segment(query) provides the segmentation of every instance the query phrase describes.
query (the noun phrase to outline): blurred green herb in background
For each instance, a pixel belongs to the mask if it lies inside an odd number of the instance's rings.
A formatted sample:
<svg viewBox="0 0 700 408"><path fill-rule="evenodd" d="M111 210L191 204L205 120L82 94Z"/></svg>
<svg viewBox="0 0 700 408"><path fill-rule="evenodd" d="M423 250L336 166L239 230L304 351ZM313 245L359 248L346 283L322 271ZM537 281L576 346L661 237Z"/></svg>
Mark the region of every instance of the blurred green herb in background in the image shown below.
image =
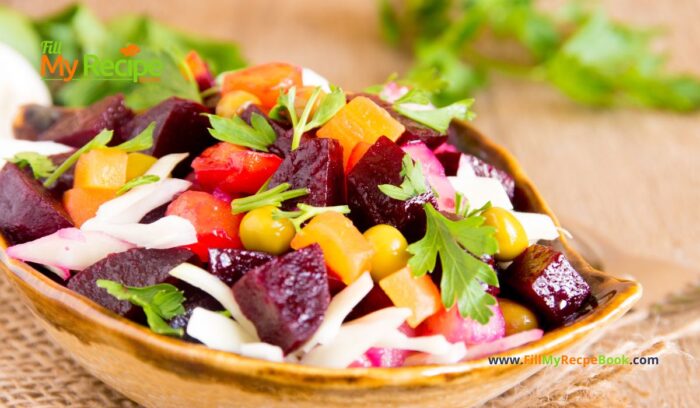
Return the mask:
<svg viewBox="0 0 700 408"><path fill-rule="evenodd" d="M540 11L532 0L410 0L402 1L380 0L380 20L385 38L394 45L408 47L414 56L413 66L401 82L435 90L435 103L446 104L459 100L485 85L490 73L497 71L547 82L572 99L584 104L596 106L635 105L678 111L692 111L700 108L700 81L692 76L668 74L665 70L665 58L652 50L652 42L656 36L655 32L632 27L613 21L600 11L589 11L577 3L571 3L557 14ZM502 48L517 48L523 55L518 58L491 55L481 50L488 41L495 42Z"/></svg>
<svg viewBox="0 0 700 408"><path fill-rule="evenodd" d="M142 48L138 58L157 58L163 61L161 81L149 83L134 83L126 81L73 81L66 83L53 82L51 90L55 103L68 106L86 106L109 95L120 92L125 94L127 104L134 109L146 109L171 96L177 96L194 100L201 100L196 83L182 74L187 71L183 63L185 54L194 49L209 65L214 74L224 70L232 70L246 65L237 46L229 42L204 39L179 32L145 16L124 16L103 24L86 6L74 5L50 17L32 20L17 12L5 7L0 7L0 41L9 45L22 54L38 69L41 55L41 40L61 41L62 45L62 55L69 60L82 58L83 54L94 54L104 58L120 58L119 49L129 44L135 44Z"/></svg>

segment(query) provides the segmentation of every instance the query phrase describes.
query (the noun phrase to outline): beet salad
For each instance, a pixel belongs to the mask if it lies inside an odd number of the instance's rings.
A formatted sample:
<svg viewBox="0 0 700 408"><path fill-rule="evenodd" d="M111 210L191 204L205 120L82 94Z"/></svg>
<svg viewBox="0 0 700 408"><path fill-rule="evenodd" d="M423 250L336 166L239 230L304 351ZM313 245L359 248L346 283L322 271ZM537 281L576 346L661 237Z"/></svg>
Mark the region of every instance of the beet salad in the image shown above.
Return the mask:
<svg viewBox="0 0 700 408"><path fill-rule="evenodd" d="M214 78L200 58L191 54L187 61L203 96L202 102L172 97L145 111L132 111L119 93L80 110L32 105L24 107L15 121L15 137L30 146L60 146L60 154L46 155L31 151L17 153L0 169L0 232L7 243L6 257L30 263L54 280L115 314L146 326L155 333L254 358L332 368L450 364L491 355L540 339L544 332L571 322L590 298L590 287L562 254L551 246L561 232L549 216L514 209L515 181L505 170L458 150L447 136L451 121L472 119L470 98L445 106L434 106L429 92L393 81L355 93L344 92L313 71L286 63L270 63L224 73Z"/></svg>

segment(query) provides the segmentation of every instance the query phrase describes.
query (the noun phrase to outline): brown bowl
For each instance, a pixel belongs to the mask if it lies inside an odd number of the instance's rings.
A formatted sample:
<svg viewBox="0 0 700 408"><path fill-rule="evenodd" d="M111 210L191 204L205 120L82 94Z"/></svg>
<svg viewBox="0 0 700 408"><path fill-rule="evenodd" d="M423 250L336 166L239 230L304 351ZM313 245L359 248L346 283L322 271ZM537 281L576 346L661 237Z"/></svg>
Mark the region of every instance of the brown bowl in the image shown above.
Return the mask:
<svg viewBox="0 0 700 408"><path fill-rule="evenodd" d="M87 299L56 283L25 263L10 261L4 255L5 243L0 237L0 245L4 259L0 265L51 336L83 366L102 381L137 402L149 407L200 407L223 406L248 407L341 407L349 405L368 407L465 407L475 405L497 396L540 370L542 365L491 365L484 359L451 365L398 368L350 369L327 369L257 360L154 334L146 328L116 315ZM556 355L575 351L576 347L621 316L641 297L642 289L637 282L619 279L594 269L572 250L563 236L558 244L574 266L590 285L598 306L589 309L570 324L547 333L538 341L502 354L506 356L522 356L538 354ZM451 130L451 140L464 151L478 156L508 171L516 180L516 208L554 215L511 154L482 135L466 123L456 123Z"/></svg>

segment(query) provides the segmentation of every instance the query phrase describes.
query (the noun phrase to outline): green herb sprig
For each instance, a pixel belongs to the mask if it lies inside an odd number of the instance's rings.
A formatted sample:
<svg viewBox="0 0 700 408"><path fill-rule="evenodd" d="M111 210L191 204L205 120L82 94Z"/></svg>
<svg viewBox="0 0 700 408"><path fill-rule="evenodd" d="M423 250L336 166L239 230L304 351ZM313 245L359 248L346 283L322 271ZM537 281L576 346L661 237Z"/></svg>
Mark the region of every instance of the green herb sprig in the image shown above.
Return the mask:
<svg viewBox="0 0 700 408"><path fill-rule="evenodd" d="M428 203L424 205L427 223L425 236L420 240L408 246L407 251L413 255L408 262L414 275L421 276L434 270L438 256L442 267L441 291L442 303L447 308L451 308L456 302L461 315L465 317L469 317L482 324L486 324L492 314L489 306L496 304L494 297L484 291L482 283L494 286L499 286L496 274L490 266L474 256L491 255L497 252L498 244L494 236L495 230L491 227L483 226L484 217L474 216L456 221L450 220Z"/></svg>
<svg viewBox="0 0 700 408"><path fill-rule="evenodd" d="M254 195L234 200L231 203L232 214L237 214L247 212L257 208L271 205L277 207L287 200L304 196L309 194L309 190L306 188L290 190L290 183L283 183L273 188L265 191L258 192Z"/></svg>
<svg viewBox="0 0 700 408"><path fill-rule="evenodd" d="M142 175L131 180L126 183L118 190L117 189L116 195L119 196L124 194L134 188L143 185L155 183L160 181L160 177L156 175Z"/></svg>
<svg viewBox="0 0 700 408"><path fill-rule="evenodd" d="M207 114L210 120L211 127L209 131L214 138L221 141L226 142L260 151L267 152L269 146L275 142L277 136L274 130L264 117L254 112L251 117L251 125L249 125L239 116L231 118L227 118L215 115Z"/></svg>
<svg viewBox="0 0 700 408"><path fill-rule="evenodd" d="M150 149L153 145L154 141L153 138L153 134L156 126L156 122L152 122L135 137L117 146L116 149L118 149L128 153L142 151Z"/></svg>
<svg viewBox="0 0 700 408"><path fill-rule="evenodd" d="M293 129L293 134L291 147L292 151L299 147L302 135L306 132L310 130L323 125L335 115L346 103L346 96L342 89L331 86L331 93L322 96L322 90L319 86L313 91L303 110L301 115L297 116L295 107L296 93L296 88L292 87L286 92L281 93L276 105L270 112L271 118L284 119L286 117L291 121ZM316 103L321 97L318 107L312 116L311 113Z"/></svg>
<svg viewBox="0 0 700 408"><path fill-rule="evenodd" d="M48 177L56 168L55 164L46 156L33 152L21 152L16 154L13 158L8 159L9 162L16 164L19 168L23 169L29 166L35 179L38 179Z"/></svg>
<svg viewBox="0 0 700 408"><path fill-rule="evenodd" d="M101 288L106 290L111 295L120 300L124 300L142 308L146 316L148 325L155 333L179 337L183 336L184 332L182 328L174 329L165 321L186 313L183 304L185 300L184 293L171 284L160 284L144 287L132 287L126 286L114 281L101 279L96 281L96 285Z"/></svg>
<svg viewBox="0 0 700 408"><path fill-rule="evenodd" d="M476 116L470 109L475 100L471 98L460 100L446 106L437 108L430 106L431 102L428 92L416 89L413 89L394 103L393 107L396 112L413 120L436 130L441 133L446 132L451 122L455 119L472 121Z"/></svg>
<svg viewBox="0 0 700 408"><path fill-rule="evenodd" d="M378 185L379 190L386 195L397 200L405 201L411 198L427 192L427 184L423 173L421 164L418 162L414 162L407 153L402 160L402 169L400 174L403 178L402 184L398 186L387 184Z"/></svg>
<svg viewBox="0 0 700 408"><path fill-rule="evenodd" d="M297 205L299 211L288 211L276 210L273 214L273 219L289 219L294 226L297 232L301 230L302 226L305 222L318 215L329 212L336 212L342 214L349 214L351 211L347 205L324 207L317 207L301 203Z"/></svg>

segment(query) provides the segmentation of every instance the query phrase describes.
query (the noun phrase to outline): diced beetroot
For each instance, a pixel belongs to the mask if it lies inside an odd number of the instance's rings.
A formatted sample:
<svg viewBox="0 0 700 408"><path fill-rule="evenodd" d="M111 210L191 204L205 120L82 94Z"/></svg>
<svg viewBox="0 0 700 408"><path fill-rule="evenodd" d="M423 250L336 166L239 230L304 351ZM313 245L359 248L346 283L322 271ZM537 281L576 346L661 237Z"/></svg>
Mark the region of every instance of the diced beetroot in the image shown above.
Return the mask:
<svg viewBox="0 0 700 408"><path fill-rule="evenodd" d="M292 189L303 188L309 188L309 194L300 198L286 201L282 206L286 209L294 209L297 203L303 203L315 206L331 206L344 204L344 193L343 148L336 139L322 139L310 139L304 142L295 150L288 154L271 179L269 184L270 188L286 182L290 184Z"/></svg>
<svg viewBox="0 0 700 408"><path fill-rule="evenodd" d="M452 185L446 177L444 168L433 152L429 149L427 145L419 141L415 141L404 145L401 147L403 151L409 154L414 161L421 163L424 174L429 185L437 192L439 209L445 211L453 211L455 204L455 191Z"/></svg>
<svg viewBox="0 0 700 408"><path fill-rule="evenodd" d="M572 266L563 254L551 248L540 245L532 245L516 258L513 262L501 275L501 283L518 296L518 300L533 309L551 325L560 325L576 313L590 295L590 289L588 284Z"/></svg>
<svg viewBox="0 0 700 408"><path fill-rule="evenodd" d="M174 173L177 177L187 175L190 162L207 148L217 142L209 133L209 119L202 113L208 113L207 107L195 102L175 97L171 97L134 118L129 124L127 139L131 139L139 134L152 122L156 123L153 135L154 143L152 148L144 152L158 158L171 153L189 153L188 159L179 164Z"/></svg>
<svg viewBox="0 0 700 408"><path fill-rule="evenodd" d="M443 151L434 153L443 166L446 176L456 176L459 168L462 153L458 152L450 151Z"/></svg>
<svg viewBox="0 0 700 408"><path fill-rule="evenodd" d="M253 322L262 341L279 346L286 353L301 345L311 337L321 324L330 300L325 262L320 246L315 244L275 259L249 271L233 286L233 292L243 314Z"/></svg>
<svg viewBox="0 0 700 408"><path fill-rule="evenodd" d="M437 206L436 198L429 192L405 201L396 200L387 196L379 190L379 185L384 184L400 185L403 181L401 176L402 162L405 153L400 147L386 137L381 137L364 155L347 176L347 183L348 203L351 209L349 216L358 228L363 230L377 224L389 224L399 229L410 240L421 239L425 229L425 213L423 207L425 203L429 202Z"/></svg>
<svg viewBox="0 0 700 408"><path fill-rule="evenodd" d="M349 365L350 368L371 368L382 367L387 368L402 367L410 351L391 348L380 348L374 347L371 348L357 360Z"/></svg>
<svg viewBox="0 0 700 408"><path fill-rule="evenodd" d="M394 306L393 302L391 300L382 289L379 285L375 284L370 291L352 311L345 320L347 321L351 321L381 309Z"/></svg>
<svg viewBox="0 0 700 408"><path fill-rule="evenodd" d="M7 163L0 171L0 231L10 246L34 240L51 234L63 228L69 228L73 226L71 219L59 201L55 198L38 182L34 178L11 163Z"/></svg>
<svg viewBox="0 0 700 408"><path fill-rule="evenodd" d="M485 177L494 178L500 181L511 200L514 198L515 182L513 178L506 172L500 169L499 169L475 156L467 154L462 154L459 165L470 165L474 171L475 175L479 177Z"/></svg>
<svg viewBox="0 0 700 408"><path fill-rule="evenodd" d="M447 140L447 135L443 135L436 131L400 114L394 110L392 105L375 94L360 93L352 95L349 99L359 96L364 96L370 99L389 112L391 116L401 123L406 129L396 142L399 145L414 141L420 141L426 144L432 149L436 148Z"/></svg>
<svg viewBox="0 0 700 408"><path fill-rule="evenodd" d="M220 279L229 286L233 286L245 273L254 268L264 264L276 257L269 254L261 252L227 248L223 249L213 248L209 250L209 271Z"/></svg>
<svg viewBox="0 0 700 408"><path fill-rule="evenodd" d="M75 110L56 106L47 106L35 104L21 106L12 124L14 134L16 139L36 141L41 140L41 134L46 131L63 117L71 114Z"/></svg>
<svg viewBox="0 0 700 408"><path fill-rule="evenodd" d="M243 217L242 213L235 215L231 213L229 203L220 200L207 192L187 191L176 198L168 207L165 215L176 215L189 220L196 229L198 243L187 246L199 256L202 261L208 261L208 248L241 248L242 244L238 235L240 222Z"/></svg>
<svg viewBox="0 0 700 408"><path fill-rule="evenodd" d="M119 94L107 97L83 109L77 109L63 116L58 120L47 130L39 135L39 140L46 141L52 141L75 147L82 147L104 129L114 130L113 142L121 141L126 135L126 127L135 114L125 105L123 96Z"/></svg>
<svg viewBox="0 0 700 408"><path fill-rule="evenodd" d="M95 284L98 279L105 279L115 281L127 286L141 287L164 283L178 284L179 281L169 275L170 270L183 263L193 261L195 257L191 251L177 248L161 250L153 249L136 248L124 252L110 255L73 276L68 283L68 287L117 314L131 318L139 317L140 308L133 306L129 301L120 301Z"/></svg>
<svg viewBox="0 0 700 408"><path fill-rule="evenodd" d="M463 318L455 305L449 310L444 309L424 321L416 330L416 336L427 336L441 334L451 343L464 342L468 345L478 344L492 341L500 338L505 335L505 320L500 309L497 305L490 307L493 313L488 323L484 325L469 318Z"/></svg>
<svg viewBox="0 0 700 408"><path fill-rule="evenodd" d="M207 149L192 162L197 182L206 190L211 191L218 189L227 194L233 195L241 193L250 194L256 193L268 179L272 176L282 163L282 159L274 154L254 151L228 143L222 142Z"/></svg>

